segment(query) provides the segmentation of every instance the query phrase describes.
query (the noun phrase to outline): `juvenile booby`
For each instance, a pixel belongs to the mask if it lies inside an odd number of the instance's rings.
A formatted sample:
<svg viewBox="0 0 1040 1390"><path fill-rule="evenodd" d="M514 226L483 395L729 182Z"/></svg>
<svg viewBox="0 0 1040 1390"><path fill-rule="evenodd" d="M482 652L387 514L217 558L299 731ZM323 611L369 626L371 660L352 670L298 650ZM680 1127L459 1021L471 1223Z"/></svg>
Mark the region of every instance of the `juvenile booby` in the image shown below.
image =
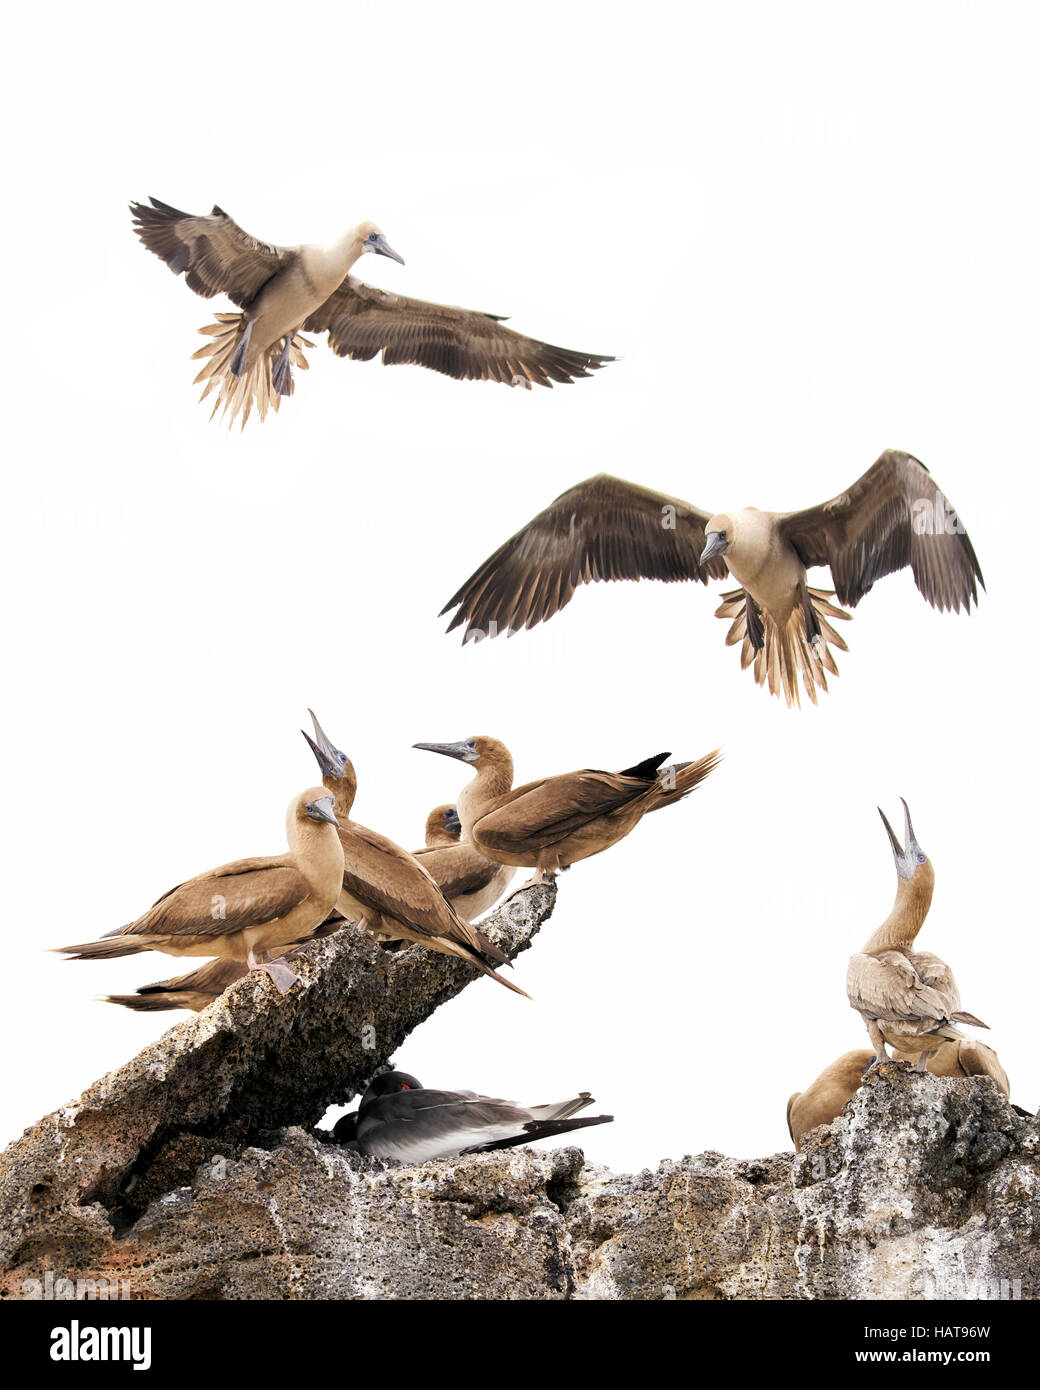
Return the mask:
<svg viewBox="0 0 1040 1390"><path fill-rule="evenodd" d="M604 850L628 835L646 813L677 801L694 789L716 766L721 756L717 749L696 762L662 766L669 754L659 754L619 773L588 769L547 777L513 789L513 759L503 742L487 736L476 736L452 743L417 743L413 747L452 757L472 766L475 776L463 788L456 802L464 836L486 857L502 864L535 868L535 875L525 887L544 882L547 876Z"/></svg>
<svg viewBox="0 0 1040 1390"><path fill-rule="evenodd" d="M753 665L756 682L797 705L799 674L811 701L837 668L828 646L848 650L831 621L852 616L830 600L834 592L809 587L807 569L829 566L838 604L855 607L878 579L909 565L922 596L938 610L968 611L984 581L970 538L922 462L906 453L888 449L848 491L816 507L786 514L747 509L714 515L678 499L602 473L566 491L486 560L449 600L441 615L457 608L447 631L463 626L464 640L532 627L552 617L570 601L578 585L605 580L657 579L665 582L723 580L730 574L743 587L725 594L715 616L732 619L726 645L741 643L741 668Z"/></svg>
<svg viewBox="0 0 1040 1390"><path fill-rule="evenodd" d="M311 710L315 737L303 733L322 771L324 786L333 796L343 854L342 884L336 904L340 913L382 941L415 941L434 951L459 957L511 990L527 997L524 991L497 973L492 966L509 964L508 957L450 905L430 875L412 855L391 840L353 821L350 816L356 791L356 775L350 759L330 742Z"/></svg>
<svg viewBox="0 0 1040 1390"><path fill-rule="evenodd" d="M341 1118L335 1131L342 1142L354 1143L362 1154L416 1165L427 1161L512 1147L586 1127L611 1122L613 1116L571 1118L595 1102L588 1092L559 1103L529 1107L467 1091L426 1090L415 1077L403 1072L389 1072L376 1077L366 1090L357 1111Z"/></svg>
<svg viewBox="0 0 1040 1390"><path fill-rule="evenodd" d="M804 1136L811 1130L831 1123L859 1088L875 1054L867 1048L845 1053L829 1065L804 1092L793 1093L788 1102L787 1111L788 1128L796 1149L801 1150ZM963 1039L944 1043L927 1058L927 1070L938 1076L951 1077L990 1076L1005 1096L1010 1094L1009 1081L995 1051L974 1039ZM896 1051L895 1060L912 1062L913 1058Z"/></svg>
<svg viewBox="0 0 1040 1390"><path fill-rule="evenodd" d="M965 1037L954 1025L958 1022L985 1028L989 1026L961 1009L959 993L951 970L937 955L912 949L930 907L935 881L933 866L916 839L905 799L905 846L901 846L883 812L878 808L892 848L897 876L897 896L889 917L872 935L861 952L851 956L847 974L847 990L850 1004L864 1019L877 1062L887 1059L886 1042L909 1057L916 1057L915 1070L926 1070L930 1054L938 1051L945 1042Z"/></svg>
<svg viewBox="0 0 1040 1390"><path fill-rule="evenodd" d="M452 906L468 921L473 922L496 903L502 897L515 873L515 868L497 863L487 858L463 837L457 807L453 806L438 806L429 815L426 828L426 848L415 851L415 857L430 874Z"/></svg>
<svg viewBox="0 0 1040 1390"><path fill-rule="evenodd" d="M307 368L303 348L313 346L299 332L328 333L328 344L337 355L367 361L381 353L383 364L412 363L458 379L490 380L527 387L584 378L614 358L557 347L528 337L504 326L499 316L421 301L366 285L348 273L365 252L404 262L375 223L363 221L330 246L281 247L254 239L216 205L208 216L192 216L152 198L149 204L131 203L135 229L141 241L203 298L225 293L243 312L217 315L217 322L200 331L215 340L193 355L210 359L195 381L208 381L202 398L217 387L215 410L222 405L232 420L241 412L243 427L254 401L261 419L293 390L292 367Z"/></svg>
<svg viewBox="0 0 1040 1390"><path fill-rule="evenodd" d="M283 960L261 958L307 939L334 910L342 885L343 857L332 799L323 786L303 792L289 804L286 821L289 852L279 855L236 860L171 888L143 916L99 940L57 949L75 959L104 959L154 950L177 956L229 956L268 973L283 993L299 978Z"/></svg>

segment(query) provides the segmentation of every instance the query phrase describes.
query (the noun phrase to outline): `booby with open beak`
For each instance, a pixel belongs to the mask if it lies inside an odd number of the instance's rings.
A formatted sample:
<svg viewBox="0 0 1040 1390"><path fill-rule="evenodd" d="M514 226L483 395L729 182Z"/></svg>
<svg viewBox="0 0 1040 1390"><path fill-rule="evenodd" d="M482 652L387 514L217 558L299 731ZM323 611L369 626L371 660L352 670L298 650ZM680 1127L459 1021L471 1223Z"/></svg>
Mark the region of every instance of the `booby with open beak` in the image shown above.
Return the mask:
<svg viewBox="0 0 1040 1390"><path fill-rule="evenodd" d="M914 835L908 806L904 799L905 843L901 845L883 811L879 810L891 846L897 874L897 895L891 913L858 954L851 956L847 974L847 990L850 1004L864 1019L877 1064L887 1058L886 1042L898 1051L917 1058L915 1069L926 1070L930 1054L938 1051L945 1042L965 1037L954 1024L961 1023L984 1028L989 1026L961 1008L959 993L950 967L933 953L914 951L914 944L930 907L935 879L933 866Z"/></svg>
<svg viewBox="0 0 1040 1390"><path fill-rule="evenodd" d="M414 1076L394 1070L376 1077L366 1090L357 1111L340 1119L334 1132L346 1143L355 1143L361 1154L416 1165L432 1160L513 1147L612 1121L612 1115L572 1118L595 1101L585 1092L560 1103L528 1107L467 1091L426 1090Z"/></svg>
<svg viewBox="0 0 1040 1390"><path fill-rule="evenodd" d="M269 974L283 993L299 978L285 962L271 955L309 938L334 910L342 886L343 858L333 800L323 786L304 791L290 803L286 820L289 853L233 861L169 889L143 916L99 940L60 948L59 952L76 959L105 959L154 950L177 956L228 956Z"/></svg>
<svg viewBox="0 0 1040 1390"><path fill-rule="evenodd" d="M606 849L629 834L645 814L685 797L708 776L721 758L718 749L694 762L663 766L668 755L663 753L618 773L589 769L544 778L513 789L513 759L502 741L486 736L476 736L449 743L417 743L413 747L451 757L471 766L475 775L463 788L456 802L464 836L481 854L497 863L534 868L535 876L518 890L544 882L547 876Z"/></svg>

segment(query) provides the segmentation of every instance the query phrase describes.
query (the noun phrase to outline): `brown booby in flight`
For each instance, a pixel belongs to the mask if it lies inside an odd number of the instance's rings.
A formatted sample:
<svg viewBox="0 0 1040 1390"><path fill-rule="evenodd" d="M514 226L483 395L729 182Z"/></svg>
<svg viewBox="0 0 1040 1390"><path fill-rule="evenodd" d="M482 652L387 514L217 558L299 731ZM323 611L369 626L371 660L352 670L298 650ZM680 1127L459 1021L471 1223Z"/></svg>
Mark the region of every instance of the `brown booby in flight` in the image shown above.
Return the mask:
<svg viewBox="0 0 1040 1390"><path fill-rule="evenodd" d="M902 847L883 812L878 808L892 848L897 876L897 894L891 913L858 953L850 958L847 975L847 992L851 1007L863 1016L878 1064L887 1058L886 1043L909 1057L916 1057L915 1070L926 1070L929 1057L946 1043L965 1037L954 1024L961 1023L984 1028L989 1026L961 1008L959 993L950 967L933 953L914 950L915 941L930 908L935 879L933 866L916 839L905 799L905 843Z"/></svg>
<svg viewBox="0 0 1040 1390"><path fill-rule="evenodd" d="M983 577L969 536L924 465L908 453L888 449L849 490L820 505L796 512L776 513L750 508L714 515L681 500L602 473L568 490L493 553L455 593L441 612L457 609L447 631L463 626L464 640L537 626L566 606L579 585L598 581L652 579L668 582L735 579L742 587L726 594L715 616L732 619L726 645L741 644L741 668L753 665L756 681L791 704L799 704L799 674L811 701L837 668L828 645L848 650L831 621L852 617L834 602L854 608L879 578L909 566L923 598L940 610L969 611ZM810 588L806 571L815 566L829 567L835 591Z"/></svg>
<svg viewBox="0 0 1040 1390"><path fill-rule="evenodd" d="M611 1122L613 1116L572 1117L595 1102L588 1092L559 1103L529 1107L467 1091L426 1090L414 1076L396 1071L377 1076L366 1090L357 1111L342 1117L333 1131L340 1143L355 1145L362 1154L409 1164L518 1146L586 1127Z"/></svg>
<svg viewBox="0 0 1040 1390"><path fill-rule="evenodd" d="M534 877L523 888L546 881L546 876L610 847L629 834L646 813L679 800L696 787L716 766L721 756L718 749L694 762L662 766L669 754L659 754L618 773L589 769L544 778L513 789L513 760L506 746L494 737L476 736L451 743L416 743L415 748L439 753L472 765L475 775L463 788L456 802L464 836L480 853L498 863L536 869Z"/></svg>
<svg viewBox="0 0 1040 1390"><path fill-rule="evenodd" d="M434 951L458 957L515 992L527 997L524 991L497 973L492 966L509 964L508 957L452 907L430 875L412 855L391 840L353 821L350 816L356 791L356 775L350 759L330 742L311 710L315 737L303 733L322 771L324 786L333 796L343 854L342 884L336 905L342 915L367 930L380 941L415 941Z"/></svg>
<svg viewBox="0 0 1040 1390"><path fill-rule="evenodd" d="M452 906L468 921L473 922L496 903L502 896L515 873L515 868L490 861L464 838L457 808L453 805L436 807L428 817L425 834L426 848L415 851L415 857L430 874Z"/></svg>
<svg viewBox="0 0 1040 1390"><path fill-rule="evenodd" d="M874 1059L874 1053L866 1048L845 1053L829 1065L804 1092L793 1093L788 1102L787 1111L788 1129L797 1150L802 1150L804 1136L811 1130L831 1123L859 1088ZM973 1038L944 1042L939 1049L928 1056L927 1070L937 1076L959 1078L982 1075L989 1076L1006 1097L1010 1094L1009 1081L995 1051ZM897 1052L893 1055L897 1061L912 1061L913 1057Z"/></svg>
<svg viewBox="0 0 1040 1390"><path fill-rule="evenodd" d="M303 792L290 803L286 823L289 851L281 855L236 860L173 887L135 921L95 941L57 949L75 959L104 959L154 950L177 956L233 957L253 969L265 970L283 993L299 978L282 959L262 958L308 939L335 908L342 886L343 860L333 799L322 786Z"/></svg>
<svg viewBox="0 0 1040 1390"><path fill-rule="evenodd" d="M365 220L329 246L280 247L254 239L216 205L208 216L191 216L152 198L150 204L131 203L134 227L141 241L203 298L225 293L243 312L217 315L217 322L201 330L215 341L194 355L211 359L195 380L207 382L203 397L218 389L216 404L245 422L255 401L261 419L293 390L292 366L307 368L303 348L313 346L299 332L328 333L328 343L336 355L365 361L381 355L384 364L412 363L458 379L490 380L529 388L588 376L613 358L552 346L505 327L500 316L431 303L368 286L348 273L365 252L404 262L374 223Z"/></svg>

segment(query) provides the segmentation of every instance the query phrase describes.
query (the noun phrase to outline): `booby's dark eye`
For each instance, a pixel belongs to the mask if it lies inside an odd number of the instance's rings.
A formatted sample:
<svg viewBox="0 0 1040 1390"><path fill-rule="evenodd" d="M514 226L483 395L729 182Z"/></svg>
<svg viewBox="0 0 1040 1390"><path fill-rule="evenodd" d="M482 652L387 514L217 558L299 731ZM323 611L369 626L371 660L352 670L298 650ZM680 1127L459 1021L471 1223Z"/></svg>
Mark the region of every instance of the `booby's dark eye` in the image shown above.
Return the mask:
<svg viewBox="0 0 1040 1390"><path fill-rule="evenodd" d="M374 232L369 235L368 240L372 242L377 241L379 234L376 232Z"/></svg>

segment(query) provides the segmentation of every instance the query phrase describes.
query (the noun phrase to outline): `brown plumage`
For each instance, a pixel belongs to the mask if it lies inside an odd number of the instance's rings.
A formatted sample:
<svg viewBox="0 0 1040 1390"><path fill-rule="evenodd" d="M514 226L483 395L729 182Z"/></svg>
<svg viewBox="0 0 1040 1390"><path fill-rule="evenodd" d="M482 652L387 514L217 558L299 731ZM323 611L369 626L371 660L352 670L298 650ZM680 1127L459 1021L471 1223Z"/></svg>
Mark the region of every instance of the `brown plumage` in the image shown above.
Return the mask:
<svg viewBox="0 0 1040 1390"><path fill-rule="evenodd" d="M867 1048L845 1053L829 1065L804 1092L793 1093L788 1102L787 1111L788 1130L797 1150L802 1150L804 1136L813 1129L832 1122L859 1088L875 1054ZM1009 1081L995 1051L973 1038L944 1042L927 1060L927 1069L934 1075L947 1077L990 1076L1005 1096L1010 1096ZM905 1061L914 1059L897 1051L894 1060Z"/></svg>
<svg viewBox="0 0 1040 1390"><path fill-rule="evenodd" d="M233 861L169 889L142 917L97 941L59 948L61 952L76 959L104 959L154 950L177 956L229 956L270 974L281 990L289 987L297 976L280 961L260 958L307 939L335 908L342 880L343 863L332 799L321 786L301 793L290 803L286 820L289 853Z"/></svg>
<svg viewBox="0 0 1040 1390"><path fill-rule="evenodd" d="M717 516L679 499L602 473L568 490L489 557L448 601L441 614L457 609L447 630L464 627L464 639L535 627L567 605L579 585L600 581L650 579L672 582L735 578L742 587L726 593L716 615L731 621L727 644L741 644L741 667L753 666L756 681L791 704L799 704L799 676L812 702L837 668L829 648L847 649L831 620L850 618L838 604L855 607L878 579L909 565L922 596L938 610L969 610L983 578L969 537L922 463L903 451L887 450L849 490L825 503L799 512L773 513L751 508ZM806 570L814 566L829 566L836 593L808 586Z"/></svg>
<svg viewBox="0 0 1040 1390"><path fill-rule="evenodd" d="M392 841L350 819L356 788L356 775L350 759L329 741L311 711L315 737L304 734L323 772L323 784L333 796L344 860L341 888L336 905L341 913L383 941L415 941L434 951L459 957L516 993L526 993L497 973L491 966L508 964L507 956L454 909L416 858Z"/></svg>
<svg viewBox="0 0 1040 1390"><path fill-rule="evenodd" d="M314 346L298 332L328 333L328 344L337 355L364 361L380 355L384 364L415 364L458 379L488 380L526 387L568 382L587 376L613 358L556 347L505 328L499 316L421 301L369 286L347 273L364 252L374 252L403 262L374 223L364 221L328 248L313 246L281 247L252 238L216 205L208 216L186 214L153 198L149 204L131 204L135 230L143 243L203 298L225 293L244 312L218 315L217 323L201 330L215 341L194 355L212 359L195 380L208 382L202 398L218 387L217 405L245 422L255 402L261 419L293 390L292 367L307 368L303 348Z"/></svg>
<svg viewBox="0 0 1040 1390"><path fill-rule="evenodd" d="M426 829L426 848L415 851L415 857L431 876L450 903L467 921L473 922L501 898L514 875L515 868L493 862L480 853L468 840L463 839L456 806L435 807L428 818Z"/></svg>
<svg viewBox="0 0 1040 1390"><path fill-rule="evenodd" d="M984 1028L988 1025L961 1009L959 993L951 969L935 954L914 950L915 941L929 909L934 887L934 868L915 838L908 808L904 800L906 846L901 847L884 813L879 811L892 848L898 878L896 901L888 918L872 935L861 952L851 956L847 976L847 989L850 1005L862 1015L878 1062L886 1058L885 1042L900 1052L917 1058L916 1069L925 1070L929 1055L939 1050L944 1042L964 1037L954 1024L965 1023Z"/></svg>
<svg viewBox="0 0 1040 1390"><path fill-rule="evenodd" d="M464 837L484 856L502 864L535 868L533 883L543 882L546 876L608 848L631 832L644 814L683 798L715 768L720 756L717 750L694 762L663 767L665 753L618 773L589 769L548 777L513 789L513 759L503 742L486 736L477 736L454 743L419 743L415 747L449 756L472 765L476 775L460 793L457 804Z"/></svg>

